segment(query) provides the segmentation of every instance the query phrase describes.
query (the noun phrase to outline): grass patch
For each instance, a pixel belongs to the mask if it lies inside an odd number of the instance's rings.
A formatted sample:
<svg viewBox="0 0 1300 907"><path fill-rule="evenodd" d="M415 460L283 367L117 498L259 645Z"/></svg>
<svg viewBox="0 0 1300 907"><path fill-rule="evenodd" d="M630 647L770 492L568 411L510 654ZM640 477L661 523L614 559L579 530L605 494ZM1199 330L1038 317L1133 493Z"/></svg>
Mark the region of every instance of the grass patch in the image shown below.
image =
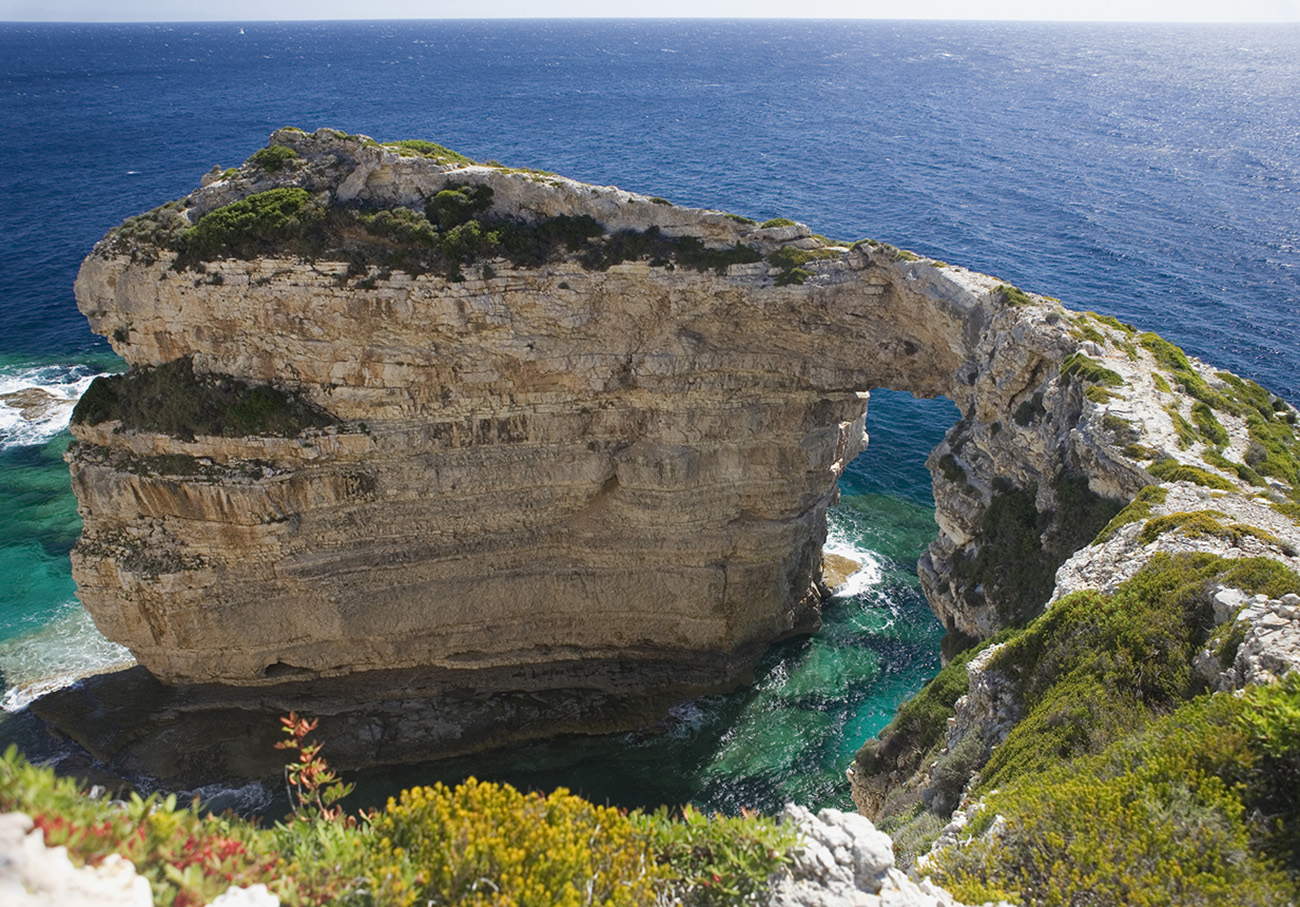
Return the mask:
<svg viewBox="0 0 1300 907"><path fill-rule="evenodd" d="M774 282L778 286L784 286L804 283L812 274L801 266L811 261L837 257L839 253L832 249L822 249L814 251L800 249L793 246L783 246L768 254L765 260L772 266L781 269Z"/></svg>
<svg viewBox="0 0 1300 907"><path fill-rule="evenodd" d="M1107 387L1122 387L1125 383L1122 376L1081 352L1076 352L1067 357L1061 365L1060 372L1061 376L1066 379L1077 379L1082 382Z"/></svg>
<svg viewBox="0 0 1300 907"><path fill-rule="evenodd" d="M1210 488L1225 491L1238 491L1237 486L1227 479L1194 466L1182 464L1171 458L1164 458L1147 467L1147 472L1155 478L1168 482L1188 482Z"/></svg>
<svg viewBox="0 0 1300 907"><path fill-rule="evenodd" d="M1215 415L1213 409L1206 403L1197 400L1191 408L1192 420L1200 434L1211 444L1219 448L1226 446L1230 440L1228 433Z"/></svg>
<svg viewBox="0 0 1300 907"><path fill-rule="evenodd" d="M767 220L760 225L760 229L765 229L792 226L796 226L796 222L790 219L782 217L778 217Z"/></svg>
<svg viewBox="0 0 1300 907"><path fill-rule="evenodd" d="M1115 515L1096 536L1091 545L1100 545L1112 538L1120 528L1131 523L1147 519L1150 515L1153 507L1164 503L1168 495L1168 489L1158 485L1148 485L1139 491L1133 500Z"/></svg>
<svg viewBox="0 0 1300 907"><path fill-rule="evenodd" d="M1189 538L1217 538L1236 544L1249 536L1280 549L1287 548L1275 535L1248 524L1222 522L1226 515L1213 509L1188 512L1175 512L1148 520L1138 537L1143 546L1154 541L1160 536L1175 531Z"/></svg>
<svg viewBox="0 0 1300 907"><path fill-rule="evenodd" d="M1240 479L1252 485L1259 487L1267 487L1267 482L1253 469L1249 465L1230 460L1217 450L1206 450L1202 458L1207 464L1223 471L1237 474Z"/></svg>
<svg viewBox="0 0 1300 907"><path fill-rule="evenodd" d="M996 297L1002 304L1020 307L1030 305L1034 302L1029 295L1019 288L1009 284L1001 284L993 290Z"/></svg>
<svg viewBox="0 0 1300 907"><path fill-rule="evenodd" d="M399 153L405 152L427 158L442 163L451 163L469 165L475 163L469 158L432 141L406 139L398 141L384 143L384 147L396 149Z"/></svg>
<svg viewBox="0 0 1300 907"><path fill-rule="evenodd" d="M1130 335L1136 334L1137 330L1133 325L1122 322L1113 316L1101 315L1095 312L1089 311L1086 314L1095 321Z"/></svg>
<svg viewBox="0 0 1300 907"><path fill-rule="evenodd" d="M1183 450L1188 449L1198 442L1199 434L1194 426L1184 417L1180 413L1175 403L1169 403L1164 408L1171 420L1175 433L1178 446Z"/></svg>

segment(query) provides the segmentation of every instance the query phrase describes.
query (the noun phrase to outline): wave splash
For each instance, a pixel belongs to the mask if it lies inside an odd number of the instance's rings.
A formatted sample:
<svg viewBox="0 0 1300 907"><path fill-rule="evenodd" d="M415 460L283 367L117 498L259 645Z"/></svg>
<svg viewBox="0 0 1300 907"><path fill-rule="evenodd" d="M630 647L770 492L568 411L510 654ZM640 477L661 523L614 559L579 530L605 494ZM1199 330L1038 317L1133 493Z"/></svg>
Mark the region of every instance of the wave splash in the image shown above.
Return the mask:
<svg viewBox="0 0 1300 907"><path fill-rule="evenodd" d="M132 666L136 663L129 650L105 638L95 626L89 615L78 602L70 602L56 618L41 628L0 642L0 675L3 679L4 692L0 697L0 708L11 713L19 711L44 694L68 686L89 675Z"/></svg>
<svg viewBox="0 0 1300 907"><path fill-rule="evenodd" d="M829 513L827 539L823 546L823 552L840 556L861 564L859 568L846 577L843 583L831 590L835 598L854 598L883 583L884 569L878 553L865 546L864 539L853 534L852 527L836 517L836 512Z"/></svg>
<svg viewBox="0 0 1300 907"><path fill-rule="evenodd" d="M16 447L43 444L67 428L75 405L88 386L102 371L83 364L56 364L37 366L0 368L0 450Z"/></svg>

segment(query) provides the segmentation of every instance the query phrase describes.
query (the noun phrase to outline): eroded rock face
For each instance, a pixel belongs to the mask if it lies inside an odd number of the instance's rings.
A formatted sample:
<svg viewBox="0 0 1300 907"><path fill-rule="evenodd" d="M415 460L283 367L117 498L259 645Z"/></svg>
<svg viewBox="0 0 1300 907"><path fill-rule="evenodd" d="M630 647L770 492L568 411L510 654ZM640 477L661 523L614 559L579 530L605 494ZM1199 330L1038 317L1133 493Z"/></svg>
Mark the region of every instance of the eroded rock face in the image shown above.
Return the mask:
<svg viewBox="0 0 1300 907"><path fill-rule="evenodd" d="M359 137L281 130L271 141L292 151L277 168L251 163L108 235L84 263L75 288L80 309L130 364L141 388L152 368L186 361L206 387L224 387L226 414L186 429L183 410L205 402L160 396L154 411L99 400L78 413L69 460L85 528L72 560L80 596L100 627L164 682L250 686L339 677L431 669L448 685L527 690L575 665L574 686L668 687L683 695L735 686L771 641L816 627L825 516L843 466L863 448L867 393L878 386L953 399L963 418L932 457L940 535L920 565L927 596L955 636L984 636L1043 607L1057 566L1149 481L1136 439L1170 431L1171 413L1147 400L1154 360L1128 330L1003 286L998 280L871 243L836 246L797 224L767 227L548 175L420 156ZM271 200L289 206L273 234L208 230L238 207ZM322 417L300 431L257 419L289 400ZM1097 366L1121 380L1098 396Z"/></svg>

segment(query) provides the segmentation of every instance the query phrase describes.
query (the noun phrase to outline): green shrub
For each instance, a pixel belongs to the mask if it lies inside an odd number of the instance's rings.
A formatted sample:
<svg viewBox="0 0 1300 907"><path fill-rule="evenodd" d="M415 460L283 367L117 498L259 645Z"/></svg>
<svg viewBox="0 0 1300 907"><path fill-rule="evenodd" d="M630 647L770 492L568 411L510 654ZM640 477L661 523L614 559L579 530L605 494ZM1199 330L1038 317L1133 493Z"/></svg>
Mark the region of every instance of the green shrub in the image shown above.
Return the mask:
<svg viewBox="0 0 1300 907"><path fill-rule="evenodd" d="M1004 815L1004 829L997 841L986 839L939 858L938 877L958 898L972 903L995 897L1045 907L1085 904L1106 907L1221 904L1269 906L1293 902L1300 891L1260 850L1238 780L1259 759L1248 738L1236 726L1242 705L1228 695L1200 699L1099 753L1024 779L987 798L984 815Z"/></svg>
<svg viewBox="0 0 1300 907"><path fill-rule="evenodd" d="M1247 777L1252 804L1262 813L1269 850L1279 858L1293 877L1300 877L1300 671L1292 670L1277 683L1247 688L1243 696L1238 725L1250 741L1252 750L1259 754L1259 760Z"/></svg>
<svg viewBox="0 0 1300 907"><path fill-rule="evenodd" d="M948 452L942 455L937 462L940 472L949 482L967 485L968 481L965 471L957 461L952 453Z"/></svg>
<svg viewBox="0 0 1300 907"><path fill-rule="evenodd" d="M467 223L477 215L486 211L491 207L494 191L487 184L477 186L450 186L438 192L426 201L425 214L429 221L444 232Z"/></svg>
<svg viewBox="0 0 1300 907"><path fill-rule="evenodd" d="M1258 487L1264 487L1268 484L1256 471L1246 464L1230 460L1217 450L1212 449L1204 451L1202 458L1207 464L1223 471L1235 473L1245 482Z"/></svg>
<svg viewBox="0 0 1300 907"><path fill-rule="evenodd" d="M792 268L784 271L777 275L774 281L775 286L781 287L793 285L802 285L806 280L812 276L812 272L802 268Z"/></svg>
<svg viewBox="0 0 1300 907"><path fill-rule="evenodd" d="M764 221L759 228L764 229L789 226L795 226L796 222L787 218L779 217Z"/></svg>
<svg viewBox="0 0 1300 907"><path fill-rule="evenodd" d="M296 151L286 145L274 144L258 150L251 155L246 164L260 167L269 172L279 172L287 162L299 157Z"/></svg>
<svg viewBox="0 0 1300 907"><path fill-rule="evenodd" d="M1038 614L1053 590L1056 570L1072 553L1092 541L1098 531L1123 508L1124 502L1099 496L1089 489L1087 478L1062 470L1051 482L1056 510L1039 513L1037 506L1038 488L1003 489L995 493L981 520L979 547L972 556L959 562L953 574L970 589L982 585L984 596L995 608L1003 626L1019 626Z"/></svg>
<svg viewBox="0 0 1300 907"><path fill-rule="evenodd" d="M1122 322L1113 316L1101 315L1095 312L1089 311L1087 315L1098 322L1131 335L1135 334L1137 330L1133 325Z"/></svg>
<svg viewBox="0 0 1300 907"><path fill-rule="evenodd" d="M251 258L285 245L298 238L304 230L302 216L311 197L306 190L296 187L283 187L252 195L204 215L193 228L185 231L180 237L180 249L187 260L207 261L222 257Z"/></svg>
<svg viewBox="0 0 1300 907"><path fill-rule="evenodd" d="M1294 487L1300 486L1300 460L1297 456L1297 442L1291 426L1283 422L1267 420L1257 412L1248 411L1245 416L1252 444L1245 457L1248 464L1261 474L1280 479Z"/></svg>
<svg viewBox="0 0 1300 907"><path fill-rule="evenodd" d="M1017 408L1012 418L1018 426L1025 427L1033 423L1046 412L1043 394L1039 392L1035 392L1030 399L1023 401Z"/></svg>
<svg viewBox="0 0 1300 907"><path fill-rule="evenodd" d="M1155 478L1168 482L1188 482L1219 490L1236 491L1238 487L1229 480L1194 466L1182 464L1170 457L1157 461L1147 468L1147 472Z"/></svg>
<svg viewBox="0 0 1300 907"><path fill-rule="evenodd" d="M418 904L495 905L639 905L651 903L662 872L656 868L645 837L627 817L614 808L595 806L559 788L550 795L524 794L507 785L480 783L472 779L452 790L441 784L407 790L373 821L371 832L378 846L370 872L370 887L376 902L401 907Z"/></svg>
<svg viewBox="0 0 1300 907"><path fill-rule="evenodd" d="M1246 537L1253 537L1265 543L1283 549L1288 547L1273 534L1249 524L1220 522L1226 515L1216 510L1199 510L1201 511L1171 513L1148 521L1139 536L1139 540L1144 546L1165 533L1176 531L1189 538L1219 538L1237 544Z"/></svg>
<svg viewBox="0 0 1300 907"><path fill-rule="evenodd" d="M1207 554L1157 554L1141 571L1108 595L1088 590L1066 596L995 656L990 666L1013 679L1026 716L994 752L983 773L981 790L997 787L1048 768L1063 759L1097 751L1128 728L1136 727L1192 696L1196 683L1190 668L1193 656L1204 647L1213 625L1207 593L1215 583L1275 597L1300 588L1300 577L1279 562L1265 557L1228 560Z"/></svg>
<svg viewBox="0 0 1300 907"><path fill-rule="evenodd" d="M661 886L659 903L681 904L685 907L727 907L765 902L769 879L788 862L788 851L798 843L797 833L769 818L752 815L737 817L709 816L687 805L676 819L663 807L653 813L633 813L628 818L649 843L668 883Z"/></svg>
<svg viewBox="0 0 1300 907"><path fill-rule="evenodd" d="M1164 408L1171 420L1177 439L1179 449L1188 449L1198 442L1199 436L1194 426L1180 414L1176 403L1169 403Z"/></svg>
<svg viewBox="0 0 1300 907"><path fill-rule="evenodd" d="M1029 295L1017 287L1007 284L1002 284L997 287L995 291L1003 304L1015 306L1024 306L1032 304L1033 301Z"/></svg>
<svg viewBox="0 0 1300 907"><path fill-rule="evenodd" d="M305 753L303 730L289 720L283 722L297 743L297 757L287 768L303 809L269 828L239 817L206 815L196 804L179 807L174 796L131 797L124 805L94 798L45 767L31 766L12 745L0 760L0 812L19 811L31 815L51 846L64 845L76 865L97 863L110 853L122 854L149 881L156 907L200 907L233 885L266 884L286 907L400 907L406 905L643 905L678 903L690 907L762 902L770 876L787 862L798 833L770 818L705 816L688 807L675 819L663 809L649 815L596 806L561 789L547 795L521 793L508 786L469 781L452 789L439 785L406 791L383 811L356 817L336 816L312 784L331 777L317 747ZM305 772L323 770L309 784Z"/></svg>

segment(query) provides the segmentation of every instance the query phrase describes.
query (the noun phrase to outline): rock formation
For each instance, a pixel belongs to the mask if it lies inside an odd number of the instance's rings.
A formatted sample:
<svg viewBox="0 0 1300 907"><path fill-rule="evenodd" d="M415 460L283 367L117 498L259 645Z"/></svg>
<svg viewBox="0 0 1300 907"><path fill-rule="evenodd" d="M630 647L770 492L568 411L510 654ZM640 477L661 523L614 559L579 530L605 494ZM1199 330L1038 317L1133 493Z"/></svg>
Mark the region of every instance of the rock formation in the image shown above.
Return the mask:
<svg viewBox="0 0 1300 907"><path fill-rule="evenodd" d="M816 628L826 514L842 467L862 449L868 392L879 387L953 399L963 416L932 456L940 534L919 565L925 591L956 645L1034 615L1053 594L1055 571L1146 486L1160 482L1194 496L1201 473L1251 509L1254 543L1291 559L1300 539L1274 505L1290 488L1285 468L1247 422L1289 438L1296 411L1248 382L1208 369L1156 337L978 274L872 242L836 243L788 220L762 224L536 172L477 165L428 142L382 145L363 137L283 129L241 168L210 174L193 194L115 228L84 262L75 289L80 308L132 369L91 389L76 412L69 461L85 529L72 559L80 597L101 629L166 684L248 690L279 706L327 689L338 700L448 700L457 691L496 691L534 704L475 719L519 737L638 719L626 705L734 687L772 640ZM1188 385L1231 403L1217 411L1231 438L1211 446ZM448 731L392 758L464 740ZM581 691L587 706L566 709L564 691ZM359 723L359 740L390 732Z"/></svg>

